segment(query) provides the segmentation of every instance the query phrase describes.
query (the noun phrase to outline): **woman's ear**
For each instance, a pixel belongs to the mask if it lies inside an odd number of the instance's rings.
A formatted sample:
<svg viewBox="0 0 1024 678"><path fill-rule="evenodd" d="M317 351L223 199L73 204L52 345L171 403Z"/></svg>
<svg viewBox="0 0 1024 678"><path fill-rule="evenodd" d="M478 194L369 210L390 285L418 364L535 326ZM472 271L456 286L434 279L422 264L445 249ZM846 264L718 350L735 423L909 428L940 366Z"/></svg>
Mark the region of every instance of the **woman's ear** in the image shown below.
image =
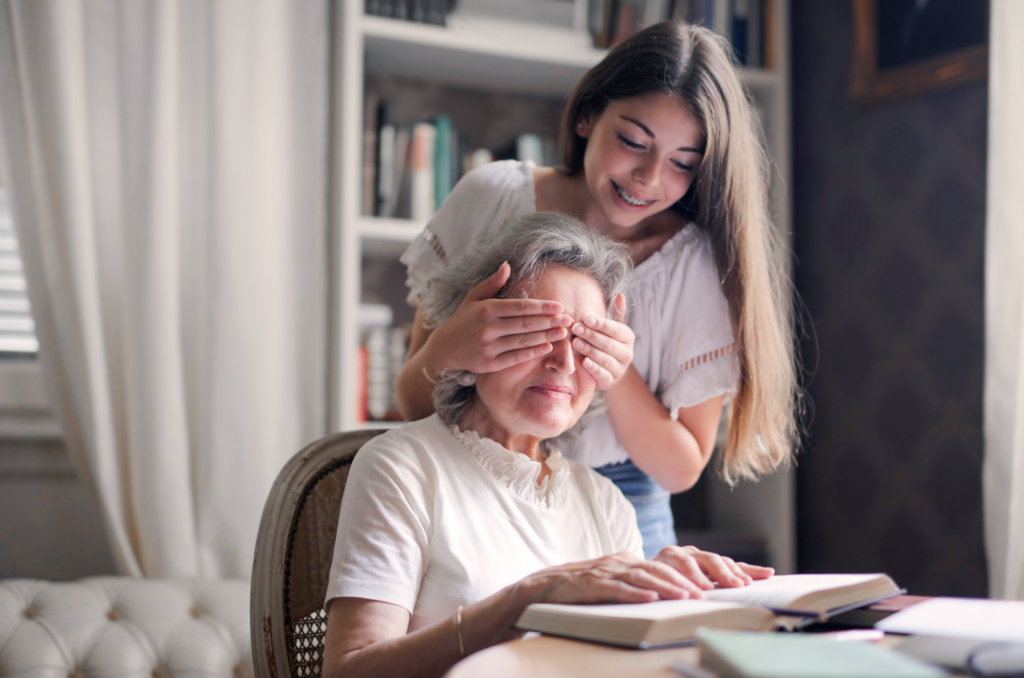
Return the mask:
<svg viewBox="0 0 1024 678"><path fill-rule="evenodd" d="M592 118L588 115L582 115L577 121L575 127L575 131L577 135L583 138L589 138L592 128Z"/></svg>

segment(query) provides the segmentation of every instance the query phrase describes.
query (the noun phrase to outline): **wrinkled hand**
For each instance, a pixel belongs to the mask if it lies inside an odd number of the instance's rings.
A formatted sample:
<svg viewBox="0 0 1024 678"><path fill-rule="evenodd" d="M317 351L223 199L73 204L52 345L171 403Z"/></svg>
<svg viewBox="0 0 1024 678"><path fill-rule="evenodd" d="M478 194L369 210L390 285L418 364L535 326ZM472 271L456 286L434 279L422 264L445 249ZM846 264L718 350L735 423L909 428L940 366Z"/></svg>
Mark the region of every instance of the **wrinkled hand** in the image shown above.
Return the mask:
<svg viewBox="0 0 1024 678"><path fill-rule="evenodd" d="M468 370L475 373L495 372L549 353L552 349L552 342L564 339L573 320L562 312L563 308L559 302L530 299L493 299L511 276L511 267L504 262L495 273L471 290L451 317L435 329L429 340L438 366L442 369Z"/></svg>
<svg viewBox="0 0 1024 678"><path fill-rule="evenodd" d="M535 584L540 592L535 602L564 603L641 603L664 599L704 598L704 591L714 588L716 582L722 587L739 587L773 576L774 569L738 563L729 558L690 547L671 546L664 548L656 557L645 561L626 553L545 569L529 577L523 582Z"/></svg>
<svg viewBox="0 0 1024 678"><path fill-rule="evenodd" d="M677 571L703 590L714 589L716 582L720 587L730 588L748 585L754 581L770 578L774 573L774 569L746 564L714 553L702 551L692 546L669 546L662 549L652 560L662 563Z"/></svg>
<svg viewBox="0 0 1024 678"><path fill-rule="evenodd" d="M589 317L582 322L575 323L572 327L574 349L584 356L582 365L597 382L597 389L603 391L611 389L622 378L633 359L635 336L632 330L624 323L625 313L625 298L621 293L616 296L614 306L614 319L604 319Z"/></svg>
<svg viewBox="0 0 1024 678"><path fill-rule="evenodd" d="M593 560L559 566L540 571L525 580L537 584L540 591L535 602L560 603L641 603L664 599L679 599L703 596L701 589L672 567L654 560L643 560L633 555L622 553Z"/></svg>

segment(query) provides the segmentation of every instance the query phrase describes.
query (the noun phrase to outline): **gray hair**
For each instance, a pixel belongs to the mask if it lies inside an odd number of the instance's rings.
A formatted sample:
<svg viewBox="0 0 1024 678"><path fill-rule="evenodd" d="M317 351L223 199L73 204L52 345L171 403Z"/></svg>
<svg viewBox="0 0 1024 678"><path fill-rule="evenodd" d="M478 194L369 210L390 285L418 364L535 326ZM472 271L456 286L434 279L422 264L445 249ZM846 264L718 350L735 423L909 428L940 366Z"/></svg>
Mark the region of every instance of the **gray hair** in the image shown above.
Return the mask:
<svg viewBox="0 0 1024 678"><path fill-rule="evenodd" d="M428 327L436 326L451 317L471 289L485 280L507 261L511 269L511 276L496 297L503 298L522 283L536 280L549 265L557 265L589 275L596 281L602 290L609 317L617 294L626 290L632 266L626 247L593 231L576 219L556 212L540 212L509 220L491 237L481 238L457 259L436 271L427 282L422 307ZM450 425L460 423L476 396L476 374L465 370L450 370L441 373L435 386L433 398L435 409L441 419ZM581 433L584 415L577 424L555 439L543 443L548 450L556 444L569 442ZM600 394L596 394L587 414L604 404Z"/></svg>

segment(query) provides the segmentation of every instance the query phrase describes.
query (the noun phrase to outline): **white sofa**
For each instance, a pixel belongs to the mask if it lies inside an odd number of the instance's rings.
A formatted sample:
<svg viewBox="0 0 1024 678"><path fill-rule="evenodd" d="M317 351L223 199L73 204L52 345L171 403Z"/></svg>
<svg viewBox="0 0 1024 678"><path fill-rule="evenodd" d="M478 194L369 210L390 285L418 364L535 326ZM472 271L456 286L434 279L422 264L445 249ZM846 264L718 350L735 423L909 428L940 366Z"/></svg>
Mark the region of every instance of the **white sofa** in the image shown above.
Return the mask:
<svg viewBox="0 0 1024 678"><path fill-rule="evenodd" d="M152 580L121 577L92 577L73 582L53 582L25 579L0 580L0 678L14 677L89 678L95 677L141 678L212 677L251 678L253 674L249 627L250 586L248 580Z"/></svg>

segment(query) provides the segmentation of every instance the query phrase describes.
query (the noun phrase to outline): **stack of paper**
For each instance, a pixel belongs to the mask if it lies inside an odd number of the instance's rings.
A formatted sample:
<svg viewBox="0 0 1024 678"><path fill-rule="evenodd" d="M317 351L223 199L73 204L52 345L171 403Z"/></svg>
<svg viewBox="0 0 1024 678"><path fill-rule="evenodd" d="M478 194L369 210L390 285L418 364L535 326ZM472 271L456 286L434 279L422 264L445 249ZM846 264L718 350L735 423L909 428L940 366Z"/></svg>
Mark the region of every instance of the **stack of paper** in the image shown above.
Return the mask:
<svg viewBox="0 0 1024 678"><path fill-rule="evenodd" d="M890 633L914 634L897 648L902 653L930 662L956 668L964 668L971 652L980 645L991 642L1024 643L1024 602L977 599L934 598L897 613L877 623L875 627Z"/></svg>

